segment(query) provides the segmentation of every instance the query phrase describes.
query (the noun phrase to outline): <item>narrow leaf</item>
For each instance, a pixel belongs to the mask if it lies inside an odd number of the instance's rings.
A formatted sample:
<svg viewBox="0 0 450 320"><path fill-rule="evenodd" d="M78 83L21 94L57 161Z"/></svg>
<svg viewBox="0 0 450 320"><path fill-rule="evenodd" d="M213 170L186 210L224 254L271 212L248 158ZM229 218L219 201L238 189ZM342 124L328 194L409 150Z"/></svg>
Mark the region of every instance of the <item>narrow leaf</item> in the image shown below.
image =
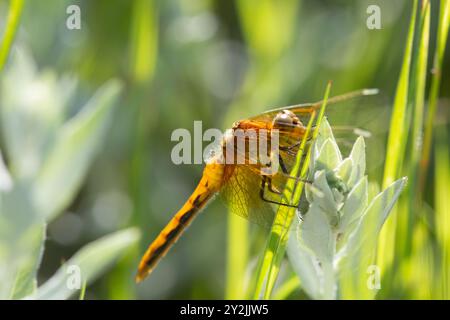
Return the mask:
<svg viewBox="0 0 450 320"><path fill-rule="evenodd" d="M65 125L50 150L43 167L35 183L36 200L39 211L45 219L52 219L72 200L94 156L98 152L111 119L112 110L120 91L120 84L116 81L110 81L102 87L98 91L77 116Z"/></svg>
<svg viewBox="0 0 450 320"><path fill-rule="evenodd" d="M29 296L29 298L36 299L52 300L57 299L67 299L73 295L82 288L83 282L90 284L127 250L132 246L137 244L139 237L139 233L135 228L130 228L104 237L89 244L84 247L69 260L47 281L40 287L35 295Z"/></svg>

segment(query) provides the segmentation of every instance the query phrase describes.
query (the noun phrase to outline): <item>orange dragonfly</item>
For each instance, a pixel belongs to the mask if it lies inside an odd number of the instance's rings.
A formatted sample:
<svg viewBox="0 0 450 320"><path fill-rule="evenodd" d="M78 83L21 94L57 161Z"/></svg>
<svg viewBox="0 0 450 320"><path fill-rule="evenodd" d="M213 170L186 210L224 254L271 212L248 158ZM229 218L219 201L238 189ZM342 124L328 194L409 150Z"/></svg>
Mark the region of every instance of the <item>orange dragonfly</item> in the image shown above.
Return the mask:
<svg viewBox="0 0 450 320"><path fill-rule="evenodd" d="M282 193L285 184L290 177L289 173L293 164L306 128L301 119L307 117L317 110L322 105L322 101L314 103L295 105L271 110L254 117L235 122L229 133L223 137L220 148L224 149L221 155L226 158L230 154L225 150L231 140L236 138L233 133L239 129L244 132L248 130L253 130L257 132L264 130L269 133L277 128L279 135L278 152L279 170L270 174L263 170L263 165L258 161L251 163L249 153L244 155L245 163L238 163L214 156L206 162L202 177L195 190L185 203L150 245L141 259L136 278L136 282L140 282L151 273L161 259L178 239L186 228L211 199L218 193L222 196L232 212L260 225L270 227L274 218L273 205L291 205L281 201ZM375 94L377 90L371 89L364 89L328 99L328 105L359 96Z"/></svg>

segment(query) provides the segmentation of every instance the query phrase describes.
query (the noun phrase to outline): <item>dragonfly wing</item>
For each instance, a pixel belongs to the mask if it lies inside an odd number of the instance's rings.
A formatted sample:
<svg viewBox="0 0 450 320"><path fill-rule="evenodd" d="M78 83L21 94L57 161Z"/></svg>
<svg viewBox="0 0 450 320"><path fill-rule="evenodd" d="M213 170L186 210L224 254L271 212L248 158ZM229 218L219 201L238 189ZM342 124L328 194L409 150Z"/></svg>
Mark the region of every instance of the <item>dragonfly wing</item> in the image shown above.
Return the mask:
<svg viewBox="0 0 450 320"><path fill-rule="evenodd" d="M263 200L260 195L262 176L260 175L249 166L241 165L236 165L231 176L220 192L220 196L225 202L230 211L255 223L269 229L273 221L275 212L270 203Z"/></svg>
<svg viewBox="0 0 450 320"><path fill-rule="evenodd" d="M297 116L300 115L310 114L311 112L311 108L316 107L316 104L308 103L304 103L306 104L299 104L295 105L276 108L266 111L258 115L249 118L249 120L258 121L267 121L271 122L276 115L284 110L289 110L296 114Z"/></svg>

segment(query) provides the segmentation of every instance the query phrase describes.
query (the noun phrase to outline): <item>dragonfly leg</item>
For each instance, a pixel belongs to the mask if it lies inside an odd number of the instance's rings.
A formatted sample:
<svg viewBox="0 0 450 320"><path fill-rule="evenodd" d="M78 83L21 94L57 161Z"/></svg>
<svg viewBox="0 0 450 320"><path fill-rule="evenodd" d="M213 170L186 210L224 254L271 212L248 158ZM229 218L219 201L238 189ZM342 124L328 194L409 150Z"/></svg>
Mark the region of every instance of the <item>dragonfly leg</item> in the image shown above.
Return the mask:
<svg viewBox="0 0 450 320"><path fill-rule="evenodd" d="M287 146L282 146L278 147L281 148L279 149L285 151L292 150L294 148L298 147L301 143L302 142L298 142L291 145Z"/></svg>
<svg viewBox="0 0 450 320"><path fill-rule="evenodd" d="M285 152L292 156L296 156L299 151L301 151L302 150L295 151L292 149L299 147L301 144L301 142L298 142L288 146L281 146L278 148L282 151L286 151ZM307 139L308 143L312 138L310 135ZM303 156L304 157L306 156L306 152Z"/></svg>
<svg viewBox="0 0 450 320"><path fill-rule="evenodd" d="M275 188L272 184L272 178L268 177L266 177L267 180L268 190L276 194L281 195L282 193L282 192Z"/></svg>
<svg viewBox="0 0 450 320"><path fill-rule="evenodd" d="M272 178L268 176L262 176L262 182L261 186L262 196L263 200L266 200L264 196L265 190L267 185L268 192L269 191L278 195L280 195L283 193L277 189L273 186L272 182Z"/></svg>
<svg viewBox="0 0 450 320"><path fill-rule="evenodd" d="M285 146L280 146L279 149L283 151L291 151L295 148L299 147L301 145L301 141L300 141L291 145ZM306 139L306 141L309 141L313 139L312 135L309 135ZM315 129L316 127L316 125L314 125L313 124L312 129Z"/></svg>
<svg viewBox="0 0 450 320"><path fill-rule="evenodd" d="M279 159L279 163L283 173L285 174L289 174L288 173L287 169L284 163L284 161L281 155L280 154L278 155Z"/></svg>
<svg viewBox="0 0 450 320"><path fill-rule="evenodd" d="M293 149L294 148L299 144L294 144L296 145L286 146L280 146L280 150L285 152L291 156L295 157L297 155L297 151L296 153Z"/></svg>
<svg viewBox="0 0 450 320"><path fill-rule="evenodd" d="M266 185L270 186L269 187L269 191L271 191L278 194L280 194L282 193L277 190L276 192L270 189L272 188L271 184L271 180L270 178L266 176L262 176L262 181L260 191L260 196L263 201L271 203L278 205L281 205L294 208L298 208L298 205L293 205L286 203L279 202L275 201L265 198L265 193Z"/></svg>
<svg viewBox="0 0 450 320"><path fill-rule="evenodd" d="M280 174L288 179L293 179L299 182L303 182L307 184L311 184L314 182L312 181L307 179L303 179L298 177L292 176L288 174L282 173L280 173Z"/></svg>
<svg viewBox="0 0 450 320"><path fill-rule="evenodd" d="M288 175L289 172L288 171L282 156L280 154L278 155L279 161L279 162L282 172L284 175ZM303 155L304 158L307 155Z"/></svg>
<svg viewBox="0 0 450 320"><path fill-rule="evenodd" d="M292 179L296 179L294 180L301 181L307 183L312 183L312 181L304 179L303 179L289 175L289 174L284 163L284 161L281 155L279 155L279 162L282 172L281 174L287 178Z"/></svg>

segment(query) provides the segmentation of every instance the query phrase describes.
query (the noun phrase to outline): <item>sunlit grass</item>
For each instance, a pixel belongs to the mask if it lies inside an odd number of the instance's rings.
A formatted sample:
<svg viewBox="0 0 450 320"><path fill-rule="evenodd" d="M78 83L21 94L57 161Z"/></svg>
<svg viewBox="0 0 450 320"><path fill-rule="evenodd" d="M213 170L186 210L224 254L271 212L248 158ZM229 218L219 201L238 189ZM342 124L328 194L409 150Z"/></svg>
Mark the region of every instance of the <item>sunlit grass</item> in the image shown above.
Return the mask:
<svg viewBox="0 0 450 320"><path fill-rule="evenodd" d="M424 195L430 150L434 128L434 117L436 112L440 81L440 70L448 32L449 1L441 1L437 38L437 45L434 57L433 73L427 109L426 96L427 81L429 70L427 63L430 54L429 43L431 2L425 1L414 1L406 48L394 103L387 149L383 185L404 173L409 177L408 191L401 196L394 216L383 230L378 253L378 262L381 266L386 286L381 295L386 298L403 291L410 297L422 299L437 298L440 285L432 275L436 271L435 264L442 259L438 254L434 254L433 242L430 240L431 232L427 216L431 214L438 214L438 197L431 209L424 201ZM448 193L448 187L444 184L435 193ZM442 271L449 267L444 261ZM400 277L392 278L394 273L400 274Z"/></svg>
<svg viewBox="0 0 450 320"><path fill-rule="evenodd" d="M400 73L398 81L389 130L389 134L386 151L386 158L384 168L384 173L382 187L387 186L400 176L400 172L402 167L404 154L406 148L409 128L409 120L411 116L411 104L408 105L408 97L410 85L410 72L412 59L418 1L414 0L412 10L406 45ZM394 262L395 242L398 214L395 208L392 217L388 220L381 233L378 254L378 263L383 273L388 273ZM391 281L387 280L388 284Z"/></svg>
<svg viewBox="0 0 450 320"><path fill-rule="evenodd" d="M246 298L247 273L247 269L249 261L249 223L242 218L230 212L228 217L227 240L227 254L225 296L225 299L242 299Z"/></svg>
<svg viewBox="0 0 450 320"><path fill-rule="evenodd" d="M416 57L417 60L414 65L413 76L413 90L414 108L412 120L411 153L411 162L410 167L411 173L409 178L411 187L410 190L414 193L418 192L417 188L418 178L418 171L423 148L422 149L423 126L423 121L425 113L425 106L426 84L428 69L427 65L428 59L429 38L430 26L430 1L423 1L418 32L418 43Z"/></svg>
<svg viewBox="0 0 450 320"><path fill-rule="evenodd" d="M417 42L414 52L414 62L412 67L411 82L411 102L412 106L410 142L409 149L406 154L403 164L406 168L402 171L407 173L409 179L408 192L409 192L408 201L404 203L405 208L403 210L408 214L400 214L398 227L403 230L401 238L396 240L399 242L398 249L404 251L404 256L408 256L411 251L413 229L415 225L415 217L419 216L421 202L418 192L419 169L422 152L423 130L423 122L425 111L425 93L426 88L429 39L430 19L430 5L429 1L423 1L420 13L417 30Z"/></svg>
<svg viewBox="0 0 450 320"><path fill-rule="evenodd" d="M137 82L141 82L147 80L153 76L156 64L158 44L158 12L153 1L137 0L133 4L133 11L131 31L130 37L131 37L130 67L132 75Z"/></svg>
<svg viewBox="0 0 450 320"><path fill-rule="evenodd" d="M6 62L13 42L17 31L19 26L20 19L24 5L25 0L11 0L10 3L9 11L6 25L6 29L3 35L0 45L0 72L2 71Z"/></svg>
<svg viewBox="0 0 450 320"><path fill-rule="evenodd" d="M289 278L283 283L282 283L274 293L272 297L275 300L283 300L288 298L294 291L299 289L301 285L301 283L299 277L295 274L291 274L293 275Z"/></svg>
<svg viewBox="0 0 450 320"><path fill-rule="evenodd" d="M450 150L448 142L448 133L443 126L436 136L437 144L435 154L435 187L436 191L434 196L436 217L436 231L441 253L440 260L440 275L437 282L436 292L440 292L440 299L450 299L450 226L450 202L449 198L450 190Z"/></svg>
<svg viewBox="0 0 450 320"><path fill-rule="evenodd" d="M450 0L441 0L440 3L439 19L438 23L436 41L436 46L434 56L432 74L431 85L428 103L428 110L426 117L423 147L423 156L422 156L419 186L421 191L423 192L426 179L429 162L434 129L434 123L437 107L442 75L442 66L450 24Z"/></svg>

